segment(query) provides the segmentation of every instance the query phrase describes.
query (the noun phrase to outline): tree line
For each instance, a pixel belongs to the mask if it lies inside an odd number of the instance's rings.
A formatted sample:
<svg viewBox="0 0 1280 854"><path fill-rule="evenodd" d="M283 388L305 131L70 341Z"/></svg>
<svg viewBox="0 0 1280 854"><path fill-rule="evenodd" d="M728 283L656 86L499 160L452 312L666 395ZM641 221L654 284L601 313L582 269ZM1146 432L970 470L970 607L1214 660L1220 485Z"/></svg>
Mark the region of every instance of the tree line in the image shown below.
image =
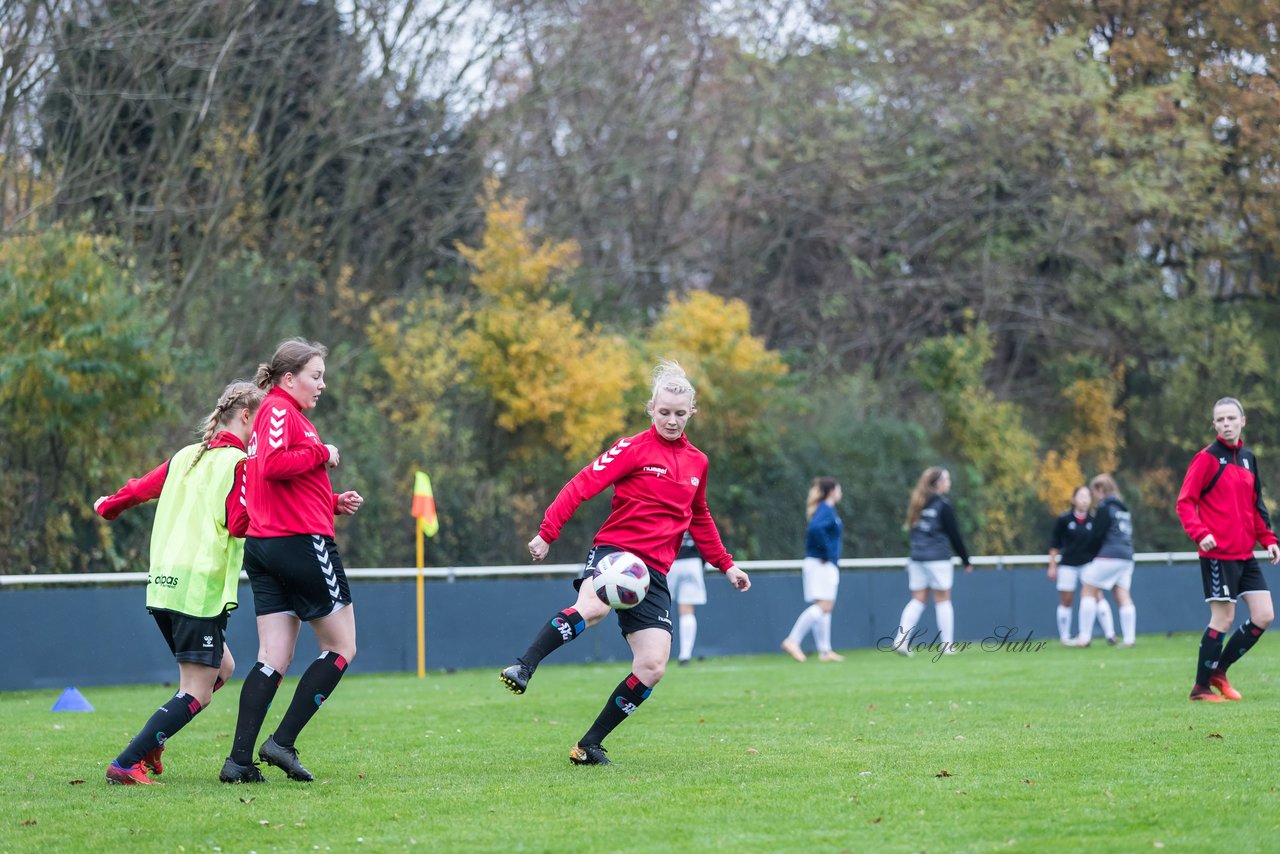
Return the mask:
<svg viewBox="0 0 1280 854"><path fill-rule="evenodd" d="M1244 399L1265 485L1278 478L1274 321L1277 315L1277 23L1267 3L1177 0L1141 9L1119 0L867 0L603 3L490 0L258 2L254 0L33 0L0 6L0 444L1 572L135 570L146 563L147 514L104 526L90 503L186 443L223 383L250 374L284 336L302 335L328 344L330 385L314 420L344 453L335 481L369 497L343 534L348 566L408 565L414 556L408 494L416 468L431 472L443 525L427 556L435 564L523 563L522 547L558 486L616 437L644 427L645 367L668 356L684 362L700 394L689 436L712 457L711 505L738 559L793 557L802 546L804 491L818 473L842 480L850 556L902 555L905 499L921 468L941 462L954 470L955 500L977 552L1037 552L1076 482L1111 470L1133 511L1138 550L1189 549L1171 509L1189 455L1211 439L1210 405L1224 393ZM598 501L565 534L581 547L607 508Z"/></svg>

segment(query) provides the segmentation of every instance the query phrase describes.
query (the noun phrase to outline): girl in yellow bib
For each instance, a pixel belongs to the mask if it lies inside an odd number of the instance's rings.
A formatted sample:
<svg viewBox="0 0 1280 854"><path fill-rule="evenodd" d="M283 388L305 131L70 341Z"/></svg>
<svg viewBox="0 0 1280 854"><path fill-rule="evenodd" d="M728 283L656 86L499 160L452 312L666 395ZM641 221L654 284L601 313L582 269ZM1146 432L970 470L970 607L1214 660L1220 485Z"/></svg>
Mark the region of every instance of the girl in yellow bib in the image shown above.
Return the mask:
<svg viewBox="0 0 1280 854"><path fill-rule="evenodd" d="M161 756L168 740L210 702L212 695L234 672L234 660L223 639L229 612L237 607L237 592L248 520L244 494L246 446L264 392L249 382L234 382L226 387L203 427L202 441L179 450L172 458L140 478L132 479L114 495L97 498L93 507L104 519L113 520L124 510L158 498L151 539L147 605L179 665L179 690L150 719L106 770L107 782L126 785L155 783L147 774L162 774Z"/></svg>

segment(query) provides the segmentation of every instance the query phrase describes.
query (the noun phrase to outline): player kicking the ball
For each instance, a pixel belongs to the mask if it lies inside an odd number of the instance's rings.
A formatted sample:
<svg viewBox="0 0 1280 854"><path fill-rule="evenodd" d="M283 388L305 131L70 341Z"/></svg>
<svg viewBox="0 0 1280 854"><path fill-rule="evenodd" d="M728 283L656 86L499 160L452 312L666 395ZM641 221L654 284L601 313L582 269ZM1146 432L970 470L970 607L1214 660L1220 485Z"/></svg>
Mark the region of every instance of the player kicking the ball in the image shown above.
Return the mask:
<svg viewBox="0 0 1280 854"><path fill-rule="evenodd" d="M614 489L611 513L597 533L581 576L573 582L578 594L574 604L556 613L538 632L527 651L500 674L500 680L513 692L522 695L541 660L604 618L611 611L583 581L591 578L594 566L607 554L625 550L639 556L649 567L651 579L648 594L636 607L618 612L619 627L632 652L632 671L614 689L595 721L570 751L570 760L577 765L611 765L602 741L638 708L663 676L670 656L672 638L671 599L665 578L687 529L702 555L741 592L750 589L749 575L736 567L725 549L706 503L708 460L684 435L686 424L695 411L695 391L678 363L664 360L654 370L652 394L645 407L653 422L648 430L619 441L584 468L564 486L546 511L538 533L528 544L532 559L540 562L579 506L611 485Z"/></svg>

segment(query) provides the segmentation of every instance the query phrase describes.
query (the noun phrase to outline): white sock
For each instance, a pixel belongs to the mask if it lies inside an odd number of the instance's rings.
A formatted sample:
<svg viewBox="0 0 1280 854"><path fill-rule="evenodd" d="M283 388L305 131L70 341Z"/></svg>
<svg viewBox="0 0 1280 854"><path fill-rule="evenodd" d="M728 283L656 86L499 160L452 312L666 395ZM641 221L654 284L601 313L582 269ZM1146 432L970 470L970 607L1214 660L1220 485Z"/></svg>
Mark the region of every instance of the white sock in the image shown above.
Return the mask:
<svg viewBox="0 0 1280 854"><path fill-rule="evenodd" d="M811 605L800 614L787 638L787 640L799 646L805 637L813 628L815 624L822 614L821 609L816 605Z"/></svg>
<svg viewBox="0 0 1280 854"><path fill-rule="evenodd" d="M1094 623L1097 611L1097 600L1091 596L1086 596L1081 598L1078 620L1078 638L1082 641L1089 641L1092 636Z"/></svg>
<svg viewBox="0 0 1280 854"><path fill-rule="evenodd" d="M1071 625L1072 609L1070 606L1058 605L1056 613L1057 625L1060 636L1060 640L1065 643L1071 639Z"/></svg>
<svg viewBox="0 0 1280 854"><path fill-rule="evenodd" d="M831 614L828 612L823 612L814 625L813 630L816 648L819 653L828 653L832 651L831 639Z"/></svg>
<svg viewBox="0 0 1280 854"><path fill-rule="evenodd" d="M895 650L910 651L906 648L912 641L911 636L925 608L924 603L912 598L903 609L900 619L899 633L895 638Z"/></svg>
<svg viewBox="0 0 1280 854"><path fill-rule="evenodd" d="M945 645L954 643L954 612L952 600L948 600L941 602L935 602L935 615L940 636L941 643Z"/></svg>
<svg viewBox="0 0 1280 854"><path fill-rule="evenodd" d="M1098 601L1098 610L1097 619L1105 637L1109 639L1114 638L1116 633L1114 624L1113 613L1108 600L1105 597Z"/></svg>
<svg viewBox="0 0 1280 854"><path fill-rule="evenodd" d="M687 660L691 657L697 633L697 620L695 614L684 614L679 616L679 660Z"/></svg>
<svg viewBox="0 0 1280 854"><path fill-rule="evenodd" d="M1136 606L1131 604L1119 608L1119 615L1124 644L1133 644L1136 639Z"/></svg>

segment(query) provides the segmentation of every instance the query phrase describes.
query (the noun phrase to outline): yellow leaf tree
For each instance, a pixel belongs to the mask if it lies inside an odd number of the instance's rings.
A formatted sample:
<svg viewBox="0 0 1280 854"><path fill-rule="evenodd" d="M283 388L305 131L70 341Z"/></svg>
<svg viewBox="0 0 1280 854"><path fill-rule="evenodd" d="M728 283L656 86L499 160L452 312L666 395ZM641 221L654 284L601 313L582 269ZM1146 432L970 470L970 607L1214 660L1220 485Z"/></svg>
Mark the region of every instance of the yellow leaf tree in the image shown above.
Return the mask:
<svg viewBox="0 0 1280 854"><path fill-rule="evenodd" d="M724 298L702 291L694 291L683 297L671 295L662 315L645 337L650 362L663 358L672 358L680 362L695 383L698 406L714 413L706 428L697 422L695 432L746 440L759 431L761 416L770 401L770 393L788 370L777 352L768 350L763 340L751 334L749 309L742 300Z"/></svg>
<svg viewBox="0 0 1280 854"><path fill-rule="evenodd" d="M974 510L973 516L978 528L978 548L995 553L1008 553L1026 529L1026 506L1036 493L1034 481L1037 474L1037 440L1024 425L1021 409L1011 402L997 400L982 379L982 370L993 355L993 337L985 324L978 323L964 332L923 341L911 366L925 387L935 393L941 406L946 442L951 451L970 465L971 484L977 494L959 499Z"/></svg>
<svg viewBox="0 0 1280 854"><path fill-rule="evenodd" d="M1071 427L1063 440L1061 450L1048 451L1039 467L1038 498L1055 512L1067 508L1073 490L1093 474L1115 471L1118 464L1124 413L1115 403L1123 379L1122 368L1107 376L1076 379L1060 392L1070 407Z"/></svg>
<svg viewBox="0 0 1280 854"><path fill-rule="evenodd" d="M479 247L458 246L459 251L472 268L471 281L477 291L470 327L460 336L459 351L475 378L498 405L497 425L520 438L516 454L526 457L551 446L572 461L593 455L610 439L620 434L626 425L625 400L637 381L636 352L623 337L593 328L558 297L562 280L576 268L579 247L573 242L538 241L525 222L525 202L499 197L491 186L487 200L484 234Z"/></svg>
<svg viewBox="0 0 1280 854"><path fill-rule="evenodd" d="M441 410L448 388L462 380L463 370L457 344L462 325L467 319L467 313L435 294L404 302L392 301L371 310L367 331L374 355L390 383L389 395L375 397L381 414L387 422L408 438L412 447L435 448L448 428L449 413Z"/></svg>

